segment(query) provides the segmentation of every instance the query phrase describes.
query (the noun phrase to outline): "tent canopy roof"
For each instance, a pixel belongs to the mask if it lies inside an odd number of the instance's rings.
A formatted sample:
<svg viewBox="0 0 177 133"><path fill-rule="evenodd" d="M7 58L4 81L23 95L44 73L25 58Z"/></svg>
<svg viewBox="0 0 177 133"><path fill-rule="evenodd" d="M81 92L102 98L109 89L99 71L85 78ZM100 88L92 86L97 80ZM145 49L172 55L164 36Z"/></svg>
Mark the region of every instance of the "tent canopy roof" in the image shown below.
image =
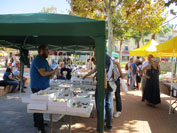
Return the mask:
<svg viewBox="0 0 177 133"><path fill-rule="evenodd" d="M14 48L18 49L22 47L29 49L36 49L38 45L43 44L49 44L49 49L54 49L59 50L60 46L62 48L69 48L82 51L83 47L87 52L86 48L90 48L95 46L95 51L97 63L97 68L98 76L97 74L98 84L98 97L100 113L99 115L100 119L99 125L100 129L100 132L104 132L104 91L101 89L106 87L104 86L105 76L105 51L106 47L105 38L105 21L100 21L89 19L78 17L68 15L52 14L36 13L38 14L28 14L6 15L0 15L0 45L3 46ZM21 68L23 67L23 63L21 63ZM23 74L22 68L20 73ZM21 79L24 76L21 75Z"/></svg>
<svg viewBox="0 0 177 133"><path fill-rule="evenodd" d="M129 55L132 56L146 56L150 54L155 55L153 56L164 57L171 57L173 56L173 46L176 52L177 50L177 37L174 38L165 42L161 44L158 44L156 41L152 40L150 41L146 44L140 48L133 50L131 50ZM177 53L175 53L174 56L176 56L177 58Z"/></svg>
<svg viewBox="0 0 177 133"><path fill-rule="evenodd" d="M158 44L155 40L151 40L148 42L143 46L137 49L133 50L130 51L129 55L132 56L146 56L150 54L154 54L156 51L156 47Z"/></svg>
<svg viewBox="0 0 177 133"><path fill-rule="evenodd" d="M3 46L18 49L25 43L25 48L32 50L34 50L38 48L36 47L42 44L47 44L49 45L49 49L54 50L64 50L68 51L72 50L87 50L85 51L91 50L91 49L95 44L95 37L104 36L105 38L105 25L105 21L101 21L85 18L67 15L56 14L46 13L37 13L33 14L18 14L0 15L0 45Z"/></svg>
<svg viewBox="0 0 177 133"><path fill-rule="evenodd" d="M176 53L177 51L177 36L165 42L160 44L157 46L157 50L160 52L163 52L171 54L173 53L173 49L174 49Z"/></svg>

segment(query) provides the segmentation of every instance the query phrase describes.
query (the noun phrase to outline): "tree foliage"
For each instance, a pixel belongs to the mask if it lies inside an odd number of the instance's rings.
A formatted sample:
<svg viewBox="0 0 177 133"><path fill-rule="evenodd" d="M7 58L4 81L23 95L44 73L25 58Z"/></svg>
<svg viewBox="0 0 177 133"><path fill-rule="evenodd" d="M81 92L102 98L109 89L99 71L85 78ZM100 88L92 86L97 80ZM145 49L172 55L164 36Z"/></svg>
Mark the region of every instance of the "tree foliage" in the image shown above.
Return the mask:
<svg viewBox="0 0 177 133"><path fill-rule="evenodd" d="M128 22L130 27L142 33L142 38L144 42L144 32L153 33L157 33L161 30L161 26L162 24L166 19L166 14L164 13L165 9L165 4L163 0L153 0L155 1L149 0L127 0L127 2L124 2L122 6L121 5L121 10L123 15Z"/></svg>
<svg viewBox="0 0 177 133"><path fill-rule="evenodd" d="M177 7L177 0L168 0L168 2L164 4L167 6L171 6L169 5L174 3Z"/></svg>
<svg viewBox="0 0 177 133"><path fill-rule="evenodd" d="M66 0L70 3L71 9L70 14L84 17L95 19L102 20L106 19L107 15L107 13L106 13L110 7L111 11L111 13L114 13L116 8L122 1L123 0Z"/></svg>
<svg viewBox="0 0 177 133"><path fill-rule="evenodd" d="M119 10L117 10L113 15L112 21L113 25L113 32L114 36L116 39L124 41L125 40L129 39L131 35L132 31L132 30L127 23L126 20L124 20L122 15L121 14Z"/></svg>
<svg viewBox="0 0 177 133"><path fill-rule="evenodd" d="M57 13L57 8L53 6L49 7L43 7L43 10L42 8L41 12L48 13Z"/></svg>
<svg viewBox="0 0 177 133"><path fill-rule="evenodd" d="M113 38L112 18L112 15L115 11L116 7L119 5L122 0L66 0L70 3L71 9L70 14L89 18L100 20L105 20L107 21L108 39L109 54L113 53L112 52Z"/></svg>
<svg viewBox="0 0 177 133"><path fill-rule="evenodd" d="M102 0L67 0L70 4L71 8L71 12L70 10L69 14L79 16L90 18L92 19L103 20L105 19L104 6L104 1Z"/></svg>
<svg viewBox="0 0 177 133"><path fill-rule="evenodd" d="M164 36L170 32L172 32L173 28L173 25L166 24L168 25L163 25L160 31L159 32L160 35Z"/></svg>

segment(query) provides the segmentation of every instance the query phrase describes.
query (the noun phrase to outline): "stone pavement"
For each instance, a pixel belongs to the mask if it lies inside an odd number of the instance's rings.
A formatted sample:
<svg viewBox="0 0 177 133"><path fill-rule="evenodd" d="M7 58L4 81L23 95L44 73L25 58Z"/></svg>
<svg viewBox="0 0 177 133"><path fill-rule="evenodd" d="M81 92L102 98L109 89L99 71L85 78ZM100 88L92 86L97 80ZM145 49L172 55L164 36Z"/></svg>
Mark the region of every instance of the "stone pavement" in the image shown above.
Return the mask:
<svg viewBox="0 0 177 133"><path fill-rule="evenodd" d="M161 94L162 103L155 108L149 107L143 102L141 102L141 92L138 90L132 90L127 93L121 92L123 107L123 111L120 117L113 119L113 129L111 133L177 133L177 114L176 110L174 114L168 115L168 103L171 98L166 95ZM31 115L26 112L27 108L26 104L21 103L20 97L20 93L15 93L11 94L8 94L5 96L0 97L0 133L38 133L37 129L33 127L32 113ZM73 117L72 126L72 133L96 133L96 114L94 110L93 115L94 118L89 118ZM55 133L67 133L67 127L60 122L56 123ZM28 87L27 92L21 96L29 95L31 92ZM46 127L47 133L51 132L49 126ZM63 120L68 119L65 116Z"/></svg>
<svg viewBox="0 0 177 133"><path fill-rule="evenodd" d="M114 118L113 121L113 129L110 133L176 133L177 131L177 124L176 126L177 120L177 112L173 113L175 114L168 115L168 104L170 97L166 96L168 95L161 94L161 97L162 103L155 108L150 107L148 106L143 102L141 102L141 93L138 89L133 91L129 91L127 94L123 93L122 92L123 111L120 117L118 118ZM74 120L74 123L72 127L72 131L73 133L92 132L96 132L96 117L95 115L93 120L92 118L87 119L83 118L77 119Z"/></svg>

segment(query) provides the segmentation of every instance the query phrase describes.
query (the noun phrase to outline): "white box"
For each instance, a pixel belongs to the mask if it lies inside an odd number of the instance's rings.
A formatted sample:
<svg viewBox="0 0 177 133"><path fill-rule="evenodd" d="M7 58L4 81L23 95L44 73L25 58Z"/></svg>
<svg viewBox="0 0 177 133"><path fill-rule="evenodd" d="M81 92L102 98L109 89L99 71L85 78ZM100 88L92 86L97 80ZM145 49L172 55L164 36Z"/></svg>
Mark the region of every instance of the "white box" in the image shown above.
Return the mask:
<svg viewBox="0 0 177 133"><path fill-rule="evenodd" d="M174 89L173 92L173 96L176 97L177 97L177 90Z"/></svg>
<svg viewBox="0 0 177 133"><path fill-rule="evenodd" d="M44 104L42 103L47 104L47 102L45 101L37 101L30 99L30 95L28 96L26 96L22 97L22 103L26 103L33 104L33 103L36 104L34 103L40 104Z"/></svg>
<svg viewBox="0 0 177 133"><path fill-rule="evenodd" d="M74 100L84 102L82 101L89 103L90 103L92 96L92 95L84 93L80 93L76 95L77 96L73 98Z"/></svg>
<svg viewBox="0 0 177 133"><path fill-rule="evenodd" d="M32 103L27 105L27 110L40 110L44 111L47 110L47 104L43 103L38 104L40 103Z"/></svg>
<svg viewBox="0 0 177 133"><path fill-rule="evenodd" d="M75 105L73 108L73 103L77 102L86 103L87 103L87 102L76 100L69 100L67 108L67 113L72 115L76 114L78 117L79 114L83 115L87 115L86 116L90 114L91 108L92 108L90 103L88 103L88 105L84 105L80 107L76 107ZM83 107L85 106L86 108Z"/></svg>
<svg viewBox="0 0 177 133"><path fill-rule="evenodd" d="M50 101L49 103L48 101L48 109L49 111L62 112L66 112L67 108L67 102L54 102Z"/></svg>
<svg viewBox="0 0 177 133"><path fill-rule="evenodd" d="M54 91L49 91L45 90L47 91L40 91L36 93L32 94L31 93L31 97L30 95L31 100L42 101L46 101L46 103L49 99L50 95L54 94ZM46 95L42 95L41 93L48 93Z"/></svg>

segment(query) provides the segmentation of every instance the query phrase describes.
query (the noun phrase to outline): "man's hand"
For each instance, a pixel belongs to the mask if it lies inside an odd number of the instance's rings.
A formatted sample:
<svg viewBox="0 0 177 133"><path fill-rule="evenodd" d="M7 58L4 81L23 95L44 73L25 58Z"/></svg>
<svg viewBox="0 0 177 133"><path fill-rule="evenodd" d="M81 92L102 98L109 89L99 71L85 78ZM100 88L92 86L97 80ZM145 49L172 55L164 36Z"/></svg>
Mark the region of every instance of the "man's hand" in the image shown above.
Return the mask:
<svg viewBox="0 0 177 133"><path fill-rule="evenodd" d="M93 79L94 82L96 77L96 76L94 76Z"/></svg>
<svg viewBox="0 0 177 133"><path fill-rule="evenodd" d="M119 76L123 79L124 79L124 75L122 74Z"/></svg>
<svg viewBox="0 0 177 133"><path fill-rule="evenodd" d="M49 76L50 79L53 79L54 77L53 73L52 75Z"/></svg>
<svg viewBox="0 0 177 133"><path fill-rule="evenodd" d="M53 71L58 72L59 72L59 69L57 68Z"/></svg>
<svg viewBox="0 0 177 133"><path fill-rule="evenodd" d="M146 76L148 75L144 76L148 79L150 79L150 76Z"/></svg>
<svg viewBox="0 0 177 133"><path fill-rule="evenodd" d="M84 75L82 79L84 79L88 76L86 74L85 77Z"/></svg>

